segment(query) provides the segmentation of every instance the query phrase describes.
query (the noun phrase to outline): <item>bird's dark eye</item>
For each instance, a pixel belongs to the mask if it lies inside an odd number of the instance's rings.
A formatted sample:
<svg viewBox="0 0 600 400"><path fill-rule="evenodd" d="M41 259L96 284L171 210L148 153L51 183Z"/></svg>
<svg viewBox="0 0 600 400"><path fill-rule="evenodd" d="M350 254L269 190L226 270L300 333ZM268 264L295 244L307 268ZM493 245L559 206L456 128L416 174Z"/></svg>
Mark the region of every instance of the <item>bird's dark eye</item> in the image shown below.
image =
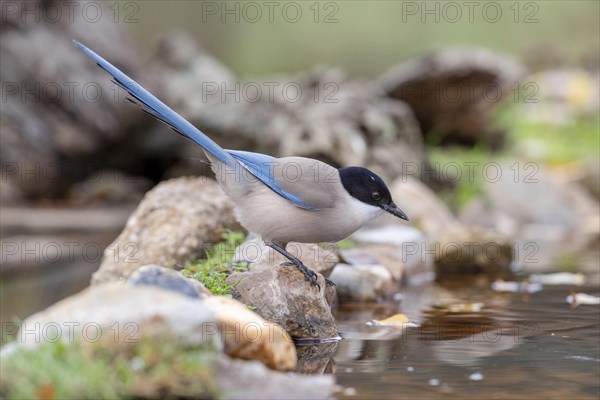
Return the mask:
<svg viewBox="0 0 600 400"><path fill-rule="evenodd" d="M371 196L374 201L377 201L381 200L382 197L380 193L378 192L373 192L371 195Z"/></svg>

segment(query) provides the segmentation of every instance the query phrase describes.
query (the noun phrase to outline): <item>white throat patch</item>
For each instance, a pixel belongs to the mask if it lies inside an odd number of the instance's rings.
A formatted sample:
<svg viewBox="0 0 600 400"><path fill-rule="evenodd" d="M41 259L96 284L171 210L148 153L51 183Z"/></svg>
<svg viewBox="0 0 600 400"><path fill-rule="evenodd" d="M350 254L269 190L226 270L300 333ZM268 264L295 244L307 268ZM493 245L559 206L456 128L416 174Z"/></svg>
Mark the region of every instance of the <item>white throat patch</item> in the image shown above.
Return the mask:
<svg viewBox="0 0 600 400"><path fill-rule="evenodd" d="M352 197L350 203L350 211L355 219L360 222L361 225L381 215L386 211L378 207L364 203Z"/></svg>

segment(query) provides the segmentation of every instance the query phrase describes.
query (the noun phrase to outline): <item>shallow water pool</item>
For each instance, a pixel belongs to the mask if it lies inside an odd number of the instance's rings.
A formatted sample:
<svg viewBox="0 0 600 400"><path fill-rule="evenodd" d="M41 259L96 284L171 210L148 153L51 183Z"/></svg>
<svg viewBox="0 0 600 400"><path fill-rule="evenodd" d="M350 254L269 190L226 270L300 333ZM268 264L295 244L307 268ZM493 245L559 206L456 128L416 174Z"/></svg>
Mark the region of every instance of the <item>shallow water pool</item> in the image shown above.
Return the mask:
<svg viewBox="0 0 600 400"><path fill-rule="evenodd" d="M339 308L337 315L343 340L337 343L331 362L323 371L334 373L341 388L336 398L375 398L382 399L415 398L520 399L524 398L599 399L600 392L600 307L596 305L581 305L573 309L565 300L572 289L598 296L598 286L545 286L540 292L529 294L492 292L488 281L476 278L444 285L430 285L405 289L399 301L367 305L347 304ZM406 328L367 326L368 320L385 318L401 312L419 326ZM442 306L481 303L482 309L450 312Z"/></svg>

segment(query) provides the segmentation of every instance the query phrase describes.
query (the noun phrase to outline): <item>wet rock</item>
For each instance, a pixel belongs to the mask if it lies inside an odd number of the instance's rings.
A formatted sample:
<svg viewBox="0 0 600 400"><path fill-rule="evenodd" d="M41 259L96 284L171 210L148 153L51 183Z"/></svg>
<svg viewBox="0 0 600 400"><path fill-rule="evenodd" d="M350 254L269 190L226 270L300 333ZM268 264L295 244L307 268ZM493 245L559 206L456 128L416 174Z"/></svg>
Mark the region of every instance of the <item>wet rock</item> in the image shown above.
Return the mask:
<svg viewBox="0 0 600 400"><path fill-rule="evenodd" d="M136 269L143 265L150 264L167 265L174 262L179 264L204 257L206 250L221 240L223 230L240 228L233 215L233 204L225 195L217 183L207 178L179 178L163 182L147 193L135 212L130 217L124 230L114 242L106 249L100 269L92 276L92 285L126 278Z"/></svg>
<svg viewBox="0 0 600 400"><path fill-rule="evenodd" d="M452 48L438 51L397 66L393 68L381 77L378 84L389 97L407 102L413 110L420 124L423 134L427 136L435 134L435 138L443 143L454 143L472 145L480 141L486 142L493 147L500 147L503 142L503 133L488 127L489 114L504 98L514 92L509 88L524 77L525 69L519 62L505 55L496 54L486 49L468 48Z"/></svg>
<svg viewBox="0 0 600 400"><path fill-rule="evenodd" d="M204 287L200 282L186 277L178 271L160 266L156 265L145 265L134 271L127 280L127 283L132 286L154 286L165 290L169 290L193 298L198 298L207 297L211 295L209 290Z"/></svg>
<svg viewBox="0 0 600 400"><path fill-rule="evenodd" d="M194 345L210 345L217 349L221 347L220 337L206 327L216 327L216 319L210 308L197 299L193 299L176 293L149 286L130 286L119 283L111 283L92 287L65 299L29 317L23 322L17 338L19 345L30 349L44 343L59 339L66 343L71 343L82 338L83 344L102 342L109 346L125 345L136 342L142 337L149 337L176 340L180 343Z"/></svg>
<svg viewBox="0 0 600 400"><path fill-rule="evenodd" d="M258 362L234 360L222 357L217 360L215 377L219 388L220 397L227 399L246 399L251 400L259 398L264 399L329 399L334 388L335 380L331 375L315 376L288 373L284 374L270 370Z"/></svg>
<svg viewBox="0 0 600 400"><path fill-rule="evenodd" d="M392 195L410 218L411 224L426 234L427 242L410 249L418 259L425 259L433 257L438 275L449 273L461 273L484 272L496 274L508 274L510 265L513 257L512 244L507 237L493 230L477 229L465 225L454 216L429 188L419 181L410 177L403 177L394 181L390 188Z"/></svg>
<svg viewBox="0 0 600 400"><path fill-rule="evenodd" d="M386 296L393 288L393 277L388 269L380 265L358 265L338 264L333 271L330 278L336 285L337 292L340 300L367 301L374 301Z"/></svg>
<svg viewBox="0 0 600 400"><path fill-rule="evenodd" d="M267 320L278 323L294 338L329 338L336 337L338 333L336 322L331 312L331 304L335 295L335 289L326 284L322 274L317 273L320 289L316 286L310 284L301 272L294 266L282 266L281 263L287 260L271 249L257 244L257 253L251 253L247 249L237 256L238 260L243 259L249 262L248 271L234 273L228 277L227 283L233 286L234 297L251 307L261 316ZM307 267L317 271L323 268L328 271L331 265L337 263L337 256L321 251L317 251L308 256L302 254L301 259ZM253 248L247 244L240 247ZM336 256L330 260L327 258ZM298 248L307 248L303 246Z"/></svg>
<svg viewBox="0 0 600 400"><path fill-rule="evenodd" d="M514 240L517 249L516 260L523 268L540 269L555 267L561 258L567 255L576 255L597 239L600 232L598 226L599 216L598 203L578 185L562 181L548 171L537 165L519 163L518 176L522 179L515 179L515 174L503 174L497 182L485 182L483 186L483 195L465 206L460 215L461 220L467 225L479 228L494 230ZM509 172L508 165L501 169ZM531 175L533 170L535 166L535 174Z"/></svg>
<svg viewBox="0 0 600 400"><path fill-rule="evenodd" d="M232 357L248 360L259 360L272 369L285 371L294 369L297 361L296 352L292 339L278 324L266 321L254 312L250 311L246 305L233 299L221 296L213 296L204 300L203 304L209 308L215 315L224 343L224 352Z"/></svg>

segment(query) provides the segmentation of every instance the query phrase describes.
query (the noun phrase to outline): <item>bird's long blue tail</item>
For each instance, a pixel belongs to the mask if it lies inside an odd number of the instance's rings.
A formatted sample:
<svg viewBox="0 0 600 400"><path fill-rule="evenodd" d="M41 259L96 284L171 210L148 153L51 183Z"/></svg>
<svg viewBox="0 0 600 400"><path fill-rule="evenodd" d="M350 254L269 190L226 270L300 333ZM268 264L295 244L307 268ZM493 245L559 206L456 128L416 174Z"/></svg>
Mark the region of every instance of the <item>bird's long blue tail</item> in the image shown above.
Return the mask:
<svg viewBox="0 0 600 400"><path fill-rule="evenodd" d="M114 78L114 82L120 87L127 91L133 98L128 99L138 105L141 109L167 124L178 133L198 144L206 151L229 167L234 167L236 163L235 158L227 152L211 139L145 89L117 68L100 56L76 40L73 40L74 45L80 49L93 59L97 64Z"/></svg>

